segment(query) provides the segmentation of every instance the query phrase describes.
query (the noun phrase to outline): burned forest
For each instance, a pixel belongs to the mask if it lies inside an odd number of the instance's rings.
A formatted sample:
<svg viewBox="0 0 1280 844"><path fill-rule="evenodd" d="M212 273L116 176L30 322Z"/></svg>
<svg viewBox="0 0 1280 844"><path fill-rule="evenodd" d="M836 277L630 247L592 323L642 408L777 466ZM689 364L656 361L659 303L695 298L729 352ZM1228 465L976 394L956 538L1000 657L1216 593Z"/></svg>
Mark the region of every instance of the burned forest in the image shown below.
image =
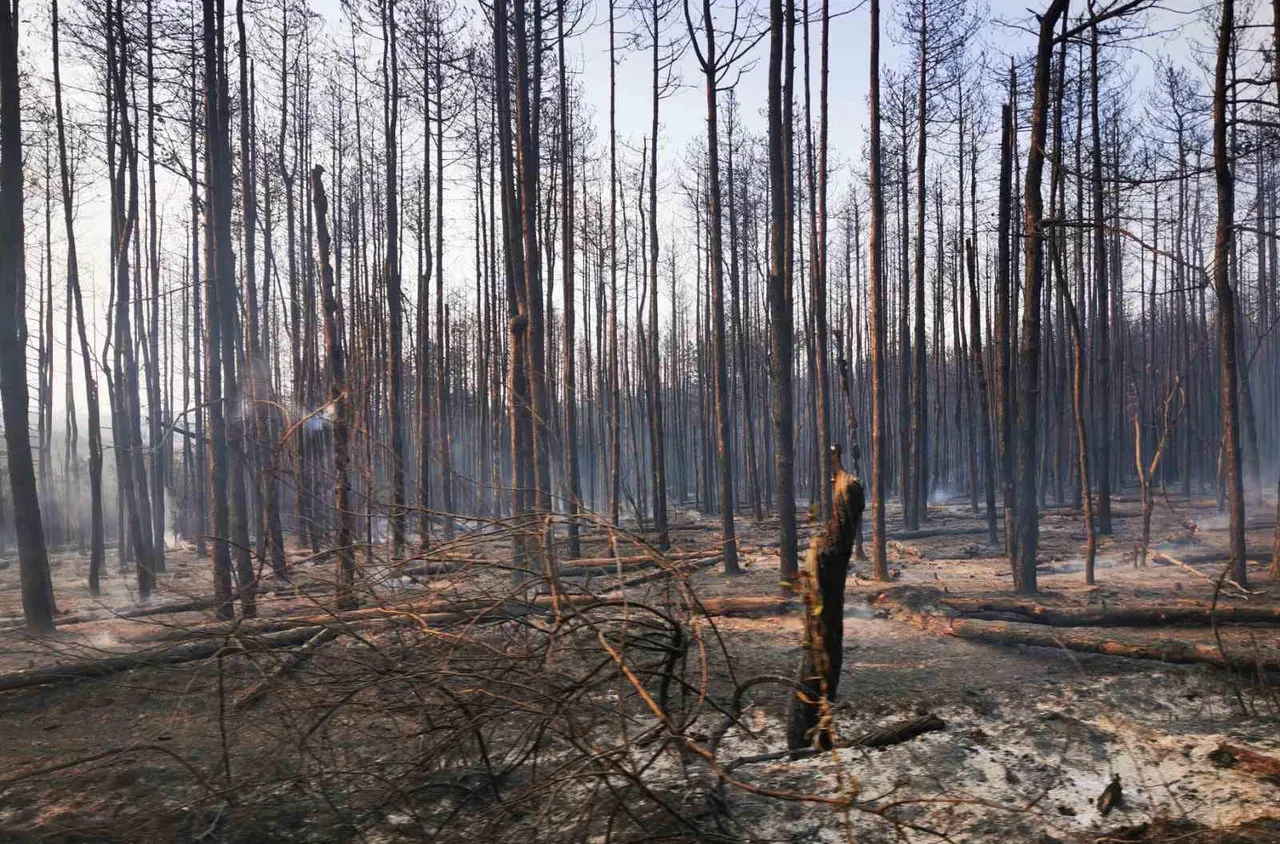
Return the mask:
<svg viewBox="0 0 1280 844"><path fill-rule="evenodd" d="M304 843L993 842L1040 844L1280 842L1280 0L233 0L11 0L0 12L0 842Z"/></svg>

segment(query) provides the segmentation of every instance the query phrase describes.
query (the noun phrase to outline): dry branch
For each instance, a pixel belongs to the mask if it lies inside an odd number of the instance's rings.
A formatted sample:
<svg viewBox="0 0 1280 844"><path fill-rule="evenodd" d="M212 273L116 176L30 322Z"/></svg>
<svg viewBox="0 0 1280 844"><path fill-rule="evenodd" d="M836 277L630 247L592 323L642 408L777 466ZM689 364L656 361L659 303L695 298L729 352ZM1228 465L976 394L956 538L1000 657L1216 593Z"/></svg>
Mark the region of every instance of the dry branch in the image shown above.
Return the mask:
<svg viewBox="0 0 1280 844"><path fill-rule="evenodd" d="M251 687L235 697L232 703L232 708L238 710L246 708L262 698L271 682L284 674L301 666L324 644L338 637L340 631L331 627L321 628L297 650L293 652L266 675L256 682Z"/></svg>

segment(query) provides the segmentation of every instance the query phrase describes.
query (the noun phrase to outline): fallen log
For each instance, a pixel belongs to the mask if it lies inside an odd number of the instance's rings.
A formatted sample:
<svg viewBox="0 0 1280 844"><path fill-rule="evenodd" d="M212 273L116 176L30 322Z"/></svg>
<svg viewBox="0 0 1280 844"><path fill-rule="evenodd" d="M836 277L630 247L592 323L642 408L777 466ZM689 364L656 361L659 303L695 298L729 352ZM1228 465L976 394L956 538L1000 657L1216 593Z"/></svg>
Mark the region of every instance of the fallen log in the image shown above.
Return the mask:
<svg viewBox="0 0 1280 844"><path fill-rule="evenodd" d="M749 617L783 615L791 612L798 608L798 602L775 596L745 596L741 597L710 598L700 601L698 607L708 615L726 617Z"/></svg>
<svg viewBox="0 0 1280 844"><path fill-rule="evenodd" d="M504 621L532 613L546 612L553 606L552 596L544 594L523 599L501 600L474 599L448 602L433 598L396 606L380 606L340 612L323 612L263 619L212 622L179 631L180 641L170 641L156 647L79 662L35 668L0 675L0 692L106 677L136 669L185 663L226 655L234 655L303 645L302 660L310 657L316 648L347 628L397 622L434 627L473 621ZM707 615L729 615L762 612L767 605L779 612L780 600L773 598L732 598L701 609ZM559 605L584 609L616 603L625 597L624 588L605 595L559 594ZM691 570L716 563L717 556L687 568ZM668 577L681 573L672 567L654 574Z"/></svg>
<svg viewBox="0 0 1280 844"><path fill-rule="evenodd" d="M574 565L560 566L557 571L558 577L606 577L618 574L620 568L623 573L661 567L666 561L660 558L648 556L629 558L620 558L616 560L609 560L573 561Z"/></svg>
<svg viewBox="0 0 1280 844"><path fill-rule="evenodd" d="M630 578L619 585L619 590L623 591L633 587L680 576L688 576L702 569L716 565L722 559L722 554L716 553L696 559L689 560L679 564L665 567L653 572Z"/></svg>
<svg viewBox="0 0 1280 844"><path fill-rule="evenodd" d="M46 666L0 675L0 692L56 684L85 679L96 679L140 668L165 666L211 658L219 655L240 654L257 650L300 645L321 631L319 627L302 627L294 629L264 634L258 637L233 640L211 638L200 641L62 665Z"/></svg>
<svg viewBox="0 0 1280 844"><path fill-rule="evenodd" d="M448 561L434 562L411 566L406 566L396 569L396 573L401 576L414 577L426 577L450 574L473 568L481 568L485 566L485 560L467 560L465 561Z"/></svg>
<svg viewBox="0 0 1280 844"><path fill-rule="evenodd" d="M1214 624L1280 624L1280 607L1183 605L1139 607L1089 607L1076 609L1046 606L1008 599L972 599L945 597L939 602L965 618L992 620L1013 620L1056 627L1138 627L1161 626L1210 626ZM1008 618L995 619L997 615Z"/></svg>
<svg viewBox="0 0 1280 844"><path fill-rule="evenodd" d="M175 603L141 607L125 610L115 611L104 608L100 610L71 613L54 619L56 628L105 620L142 618L157 615L199 611L211 608L215 605L215 600L207 598L201 598ZM25 629L25 624L0 627L0 634Z"/></svg>
<svg viewBox="0 0 1280 844"><path fill-rule="evenodd" d="M1195 552L1178 554L1177 560L1192 565L1215 564L1220 567L1225 567L1229 553L1227 550L1204 550ZM1261 563L1270 559L1270 550L1261 548L1248 548L1245 555L1248 561ZM1168 554L1172 549L1156 546L1151 549L1152 556L1159 554Z"/></svg>
<svg viewBox="0 0 1280 844"><path fill-rule="evenodd" d="M1229 742L1222 742L1210 755L1210 760L1219 767L1237 769L1271 783L1280 785L1280 759L1258 752L1246 747Z"/></svg>
<svg viewBox="0 0 1280 844"><path fill-rule="evenodd" d="M570 561L574 567L591 568L614 568L620 565L624 568L638 566L645 564L656 564L664 561L675 562L704 558L709 552L705 550L700 551L679 551L662 554L652 553L615 557L578 558Z"/></svg>
<svg viewBox="0 0 1280 844"><path fill-rule="evenodd" d="M900 531L888 535L888 540L912 540L939 537L974 535L986 535L989 530L985 527L946 527Z"/></svg>
<svg viewBox="0 0 1280 844"><path fill-rule="evenodd" d="M220 656L231 656L303 645L327 628L313 619L311 624L303 624L301 619L271 620L260 625L241 622L224 631L207 631L196 641L167 644L148 649L59 665L46 666L0 675L0 692L51 685L80 680L97 679L132 670L193 662ZM468 620L471 616L457 612L412 614L385 611L381 616L346 619L344 624L328 628L338 630L389 622L409 618L416 624L433 627L445 626ZM516 615L515 610L486 616L485 620L505 620Z"/></svg>
<svg viewBox="0 0 1280 844"><path fill-rule="evenodd" d="M836 742L833 749L845 749L859 747L882 749L909 741L926 733L945 729L947 723L933 713L871 730L852 740ZM823 749L808 747L807 748L782 750L738 758L724 765L727 772L745 765L784 760L798 760L812 757L828 751Z"/></svg>
<svg viewBox="0 0 1280 844"><path fill-rule="evenodd" d="M1051 628L1045 625L1022 622L980 620L960 617L943 605L943 592L930 587L902 586L890 589L876 597L875 603L903 616L926 632L1003 645L1024 645L1157 661L1178 664L1205 664L1245 673L1280 672L1280 653L1225 653L1214 644L1165 639L1129 639L1076 630Z"/></svg>
<svg viewBox="0 0 1280 844"><path fill-rule="evenodd" d="M928 732L943 730L947 725L937 714L930 713L914 719L893 724L867 732L852 741L853 746L872 748L882 748L903 743Z"/></svg>
<svg viewBox="0 0 1280 844"><path fill-rule="evenodd" d="M210 596L166 604L149 605L127 609L115 610L105 607L62 615L54 619L56 628L62 628L101 621L132 620L157 616L209 610L217 606L218 601ZM331 583L308 583L300 586L289 584L286 591L279 588L258 593L259 604L275 600L286 600L305 595L325 594L334 590ZM24 622L0 628L0 634L27 630ZM233 601L238 600L238 593L232 596Z"/></svg>
<svg viewBox="0 0 1280 844"><path fill-rule="evenodd" d="M670 552L666 555L648 554L613 557L578 558L568 561L571 565L561 565L556 574L565 577L597 575L605 576L619 568L625 571L657 567L665 563L676 563L705 558L708 552L704 551ZM468 569L483 570L487 569L509 571L511 565L482 560L434 562L400 568L397 573L404 576L426 577L452 574Z"/></svg>

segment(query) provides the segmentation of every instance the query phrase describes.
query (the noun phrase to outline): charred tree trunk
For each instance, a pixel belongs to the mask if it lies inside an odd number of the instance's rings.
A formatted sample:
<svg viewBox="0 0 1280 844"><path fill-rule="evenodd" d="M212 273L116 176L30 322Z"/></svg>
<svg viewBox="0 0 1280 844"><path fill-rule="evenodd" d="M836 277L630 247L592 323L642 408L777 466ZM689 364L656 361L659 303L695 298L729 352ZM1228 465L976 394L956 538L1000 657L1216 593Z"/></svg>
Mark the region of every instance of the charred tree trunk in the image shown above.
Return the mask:
<svg viewBox="0 0 1280 844"><path fill-rule="evenodd" d="M581 556L580 529L579 520L583 505L579 466L577 413L575 321L575 245L573 139L569 108L565 51L565 0L558 0L557 13L559 100L561 124L560 161L562 186L561 203L561 245L563 268L562 292L563 300L563 349L565 474L568 494L568 557L573 560ZM652 340L656 365L657 343L656 327L651 325ZM661 454L661 410L657 414L659 446L657 453ZM659 458L656 467L662 471L662 464ZM656 276L653 296L656 301ZM654 380L659 380L655 369ZM654 259L656 265L656 245Z"/></svg>
<svg viewBox="0 0 1280 844"><path fill-rule="evenodd" d="M385 232L386 238L383 273L390 324L390 353L388 361L388 403L391 440L391 466L392 502L390 515L392 559L403 557L405 537L405 437L403 379L403 305L401 293L398 245L400 236L399 223L397 154L398 145L399 89L395 0L384 0L381 19L384 48L382 68L386 93L384 101L385 177ZM313 172L312 180L313 194L318 183L318 174ZM319 209L318 200L312 196L318 215Z"/></svg>
<svg viewBox="0 0 1280 844"><path fill-rule="evenodd" d="M92 596L99 595L101 574L105 560L105 528L103 502L103 451L98 386L87 331L79 273L78 253L73 222L74 206L63 106L60 66L60 18L57 4L54 0L51 10L55 116L58 139L60 181L66 242L66 273L71 302L67 308L74 308L86 389L86 407L88 423L88 462L90 486L90 560L89 589Z"/></svg>
<svg viewBox="0 0 1280 844"><path fill-rule="evenodd" d="M829 707L838 690L843 660L844 590L855 536L860 524L865 501L861 482L842 468L839 446L833 446L830 456L833 476L833 512L822 535L814 538L809 547L804 578L805 615L803 656L797 675L798 690L789 703L787 740L789 749L801 749L817 744L825 749L833 745L833 728Z"/></svg>
<svg viewBox="0 0 1280 844"><path fill-rule="evenodd" d="M1094 238L1093 268L1095 277L1096 315L1097 375L1094 383L1099 431L1107 432L1112 429L1111 348L1110 328L1111 317L1107 243L1105 228L1104 191L1099 111L1098 74L1098 27L1096 23L1091 27L1090 46L1090 83L1091 99L1093 232ZM1111 437L1103 434L1099 439L1097 460L1098 492L1098 532L1103 535L1112 535L1111 498Z"/></svg>
<svg viewBox="0 0 1280 844"><path fill-rule="evenodd" d="M334 469L335 474L334 491L338 521L337 542L336 605L338 610L354 609L359 605L354 590L355 568L355 514L351 506L349 473L350 457L350 403L347 389L345 355L339 328L342 318L342 305L335 293L334 275L331 260L331 242L327 219L328 201L322 180L323 168L317 164L311 172L311 184L316 230L316 246L320 275L325 337L330 379L330 401L333 405Z"/></svg>
<svg viewBox="0 0 1280 844"><path fill-rule="evenodd" d="M1050 94L1050 74L1054 29L1059 18L1065 13L1069 0L1054 0L1040 20L1039 40L1035 66L1031 124L1031 135L1025 184L1026 214L1026 269L1020 349L1021 378L1018 407L1017 492L1019 504L1017 514L1018 540L1013 566L1014 587L1019 593L1028 594L1036 592L1036 557L1038 541L1038 466L1041 320L1044 259L1043 209L1041 187L1047 132L1047 116Z"/></svg>
<svg viewBox="0 0 1280 844"><path fill-rule="evenodd" d="M7 472L13 497L24 615L28 627L35 633L52 633L55 606L30 445L24 314L23 172L17 24L17 2L0 8L0 398L2 402L8 458Z"/></svg>
<svg viewBox="0 0 1280 844"><path fill-rule="evenodd" d="M793 385L794 329L792 315L792 235L791 147L788 134L789 130L794 24L793 0L787 0L785 25L782 0L770 0L770 37L768 134L771 217L770 224L770 260L768 286L771 335L771 376L774 397L773 418L777 506L779 510L781 579L787 585L798 576L794 468ZM786 63L784 87L784 52Z"/></svg>
<svg viewBox="0 0 1280 844"><path fill-rule="evenodd" d="M998 541L995 468L990 429L990 414L987 379L982 346L982 328L977 280L977 260L972 240L966 239L965 244L970 312L970 352L975 368L980 413L978 434L980 446L980 459L984 470L985 502L989 544L994 546ZM970 481L976 484L976 478Z"/></svg>
<svg viewBox="0 0 1280 844"><path fill-rule="evenodd" d="M736 498L733 485L726 333L724 296L721 191L717 88L722 70L722 58L717 50L711 0L703 0L703 22L706 41L702 46L695 36L692 41L703 71L707 114L709 182L707 196L707 211L710 224L708 235L712 331L716 453L721 517L721 529L725 572L732 575L739 572L734 516ZM690 22L691 37L694 28Z"/></svg>
<svg viewBox="0 0 1280 844"><path fill-rule="evenodd" d="M880 58L880 0L871 0L870 69L870 174L871 226L869 234L869 314L871 345L872 414L871 473L872 501L872 560L875 579L882 581L889 580L886 552L885 510L886 494L887 385L886 376L886 300L884 278L884 203L881 155Z"/></svg>
<svg viewBox="0 0 1280 844"><path fill-rule="evenodd" d="M1233 578L1243 586L1247 581L1247 565L1245 539L1245 516L1241 456L1237 351L1236 301L1229 271L1234 247L1234 176L1231 168L1227 134L1227 75L1234 29L1234 0L1223 0L1218 38L1213 101L1213 165L1217 194L1217 218L1212 283L1216 294L1220 376L1221 430L1229 514L1229 538Z"/></svg>

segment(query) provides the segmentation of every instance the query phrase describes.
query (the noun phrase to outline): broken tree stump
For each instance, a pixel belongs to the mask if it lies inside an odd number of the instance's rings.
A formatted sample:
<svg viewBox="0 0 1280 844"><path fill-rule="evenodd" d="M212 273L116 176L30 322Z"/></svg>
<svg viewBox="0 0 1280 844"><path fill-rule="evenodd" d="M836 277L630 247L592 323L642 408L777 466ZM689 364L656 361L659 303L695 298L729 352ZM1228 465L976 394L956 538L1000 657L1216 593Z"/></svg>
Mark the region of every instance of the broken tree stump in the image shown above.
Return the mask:
<svg viewBox="0 0 1280 844"><path fill-rule="evenodd" d="M792 750L814 745L815 738L823 747L830 747L832 738L829 724L820 726L821 713L837 693L843 658L844 592L850 558L865 502L861 482L843 469L839 445L833 445L831 454L833 508L824 532L811 540L802 577L805 606L803 654L797 676L798 691L791 698L788 713L787 742Z"/></svg>

